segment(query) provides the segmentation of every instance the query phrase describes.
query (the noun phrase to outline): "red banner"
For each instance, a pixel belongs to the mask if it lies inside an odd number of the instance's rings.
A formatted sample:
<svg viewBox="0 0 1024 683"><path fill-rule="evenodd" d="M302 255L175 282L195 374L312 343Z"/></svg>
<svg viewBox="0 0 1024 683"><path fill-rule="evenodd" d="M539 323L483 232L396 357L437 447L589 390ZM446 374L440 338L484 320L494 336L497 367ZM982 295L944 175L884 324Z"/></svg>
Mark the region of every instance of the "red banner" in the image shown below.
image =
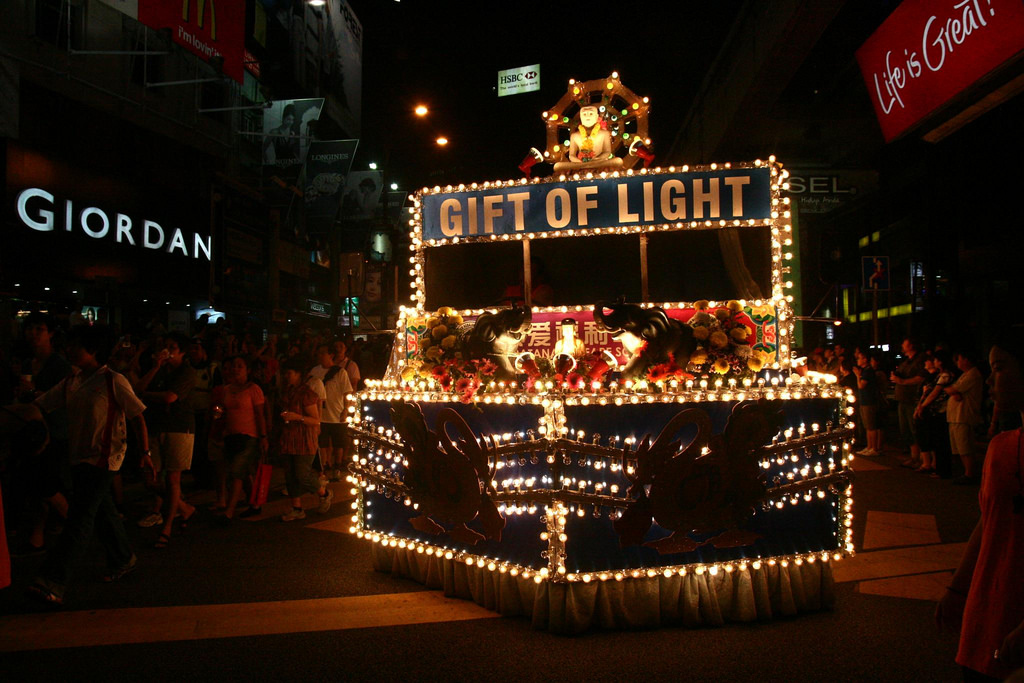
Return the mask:
<svg viewBox="0 0 1024 683"><path fill-rule="evenodd" d="M1024 3L1018 0L905 0L858 50L856 55L886 141L891 141L965 89L1024 50Z"/></svg>
<svg viewBox="0 0 1024 683"><path fill-rule="evenodd" d="M169 29L175 42L207 61L216 56L223 57L223 73L239 83L243 82L245 5L241 0L140 0L138 7L138 20L153 29Z"/></svg>

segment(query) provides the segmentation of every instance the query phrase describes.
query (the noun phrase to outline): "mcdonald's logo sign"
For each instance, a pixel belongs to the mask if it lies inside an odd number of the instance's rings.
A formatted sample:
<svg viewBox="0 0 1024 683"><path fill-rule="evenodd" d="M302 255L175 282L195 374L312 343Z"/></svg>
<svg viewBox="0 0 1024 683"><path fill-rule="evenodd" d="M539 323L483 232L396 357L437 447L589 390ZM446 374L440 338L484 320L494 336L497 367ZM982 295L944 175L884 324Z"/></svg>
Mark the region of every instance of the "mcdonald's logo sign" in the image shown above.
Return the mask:
<svg viewBox="0 0 1024 683"><path fill-rule="evenodd" d="M217 39L217 25L216 4L216 0L196 0L197 10L196 24L200 29L204 28L207 6L209 6L210 24L210 39L216 41ZM189 0L182 0L182 21L188 23L190 20L190 9L193 3Z"/></svg>
<svg viewBox="0 0 1024 683"><path fill-rule="evenodd" d="M214 57L223 57L223 73L238 82L242 82L244 77L244 65L245 2L241 0L147 0L138 2L138 20L153 29L169 29L173 41L187 50L207 61Z"/></svg>

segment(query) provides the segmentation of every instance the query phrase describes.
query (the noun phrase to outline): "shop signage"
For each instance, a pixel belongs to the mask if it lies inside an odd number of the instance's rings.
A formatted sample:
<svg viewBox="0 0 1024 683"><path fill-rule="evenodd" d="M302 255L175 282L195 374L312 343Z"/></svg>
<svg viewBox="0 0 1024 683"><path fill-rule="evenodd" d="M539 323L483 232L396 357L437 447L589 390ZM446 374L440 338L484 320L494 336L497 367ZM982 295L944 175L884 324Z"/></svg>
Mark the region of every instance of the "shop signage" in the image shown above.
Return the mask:
<svg viewBox="0 0 1024 683"><path fill-rule="evenodd" d="M120 0L99 0L153 29L169 29L172 40L206 61L216 57L223 60L222 72L239 83L243 82L245 8L246 3L234 0Z"/></svg>
<svg viewBox="0 0 1024 683"><path fill-rule="evenodd" d="M747 168L689 173L671 173L506 187L462 192L423 195L423 238L443 240L476 236L501 235L601 228L654 226L686 221L713 222L711 227L718 227L721 221L763 220L771 217L770 172L768 168Z"/></svg>
<svg viewBox="0 0 1024 683"><path fill-rule="evenodd" d="M518 68L498 71L498 97L540 90L540 65L537 64Z"/></svg>
<svg viewBox="0 0 1024 683"><path fill-rule="evenodd" d="M859 170L834 170L813 172L791 169L791 174L788 180L789 188L786 192L794 198L801 214L822 214L830 212L857 197L858 193L869 192L877 186L877 173L873 171Z"/></svg>
<svg viewBox="0 0 1024 683"><path fill-rule="evenodd" d="M346 180L358 143L357 139L346 140L326 141L312 140L306 159L304 200L305 202L307 231L311 234L325 234L334 226L346 188Z"/></svg>
<svg viewBox="0 0 1024 683"><path fill-rule="evenodd" d="M328 318L332 316L332 307L330 303L311 299L307 299L308 311L309 314L314 316Z"/></svg>
<svg viewBox="0 0 1024 683"><path fill-rule="evenodd" d="M1024 4L1017 0L905 0L858 50L856 56L886 141L891 141L980 79L1018 54L1024 47Z"/></svg>
<svg viewBox="0 0 1024 683"><path fill-rule="evenodd" d="M18 217L25 226L38 232L79 232L92 239L108 239L120 244L185 256L189 258L211 260L212 237L186 233L179 228L166 228L153 220L145 219L139 220L118 212L109 212L99 207L77 204L69 199L58 201L53 194L38 188L29 188L18 194L16 204Z"/></svg>

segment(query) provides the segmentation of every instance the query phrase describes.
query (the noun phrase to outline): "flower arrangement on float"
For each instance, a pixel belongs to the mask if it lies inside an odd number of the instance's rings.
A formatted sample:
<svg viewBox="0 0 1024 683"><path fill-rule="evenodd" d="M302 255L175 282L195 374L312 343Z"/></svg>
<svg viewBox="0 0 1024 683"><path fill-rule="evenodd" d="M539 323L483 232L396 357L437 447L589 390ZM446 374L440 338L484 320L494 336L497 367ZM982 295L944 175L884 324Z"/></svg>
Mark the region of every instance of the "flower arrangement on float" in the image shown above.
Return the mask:
<svg viewBox="0 0 1024 683"><path fill-rule="evenodd" d="M679 364L671 354L666 362L651 366L643 377L628 383L628 389L635 392L661 392L670 387L676 388L689 380L714 377L739 380L753 378L770 363L771 354L753 345L755 324L737 300L716 308L711 307L707 299L694 303L695 313L688 323L692 329L696 346L687 363ZM460 340L473 327L454 308L443 306L408 329L408 357L401 373L402 382L409 388L422 387L424 383L438 390L455 394L464 403L472 402L476 394L495 389L497 364L488 359L466 358ZM501 382L500 386L530 393L557 391L565 393L603 393L622 389L618 382L606 382L606 375L618 368L615 358L605 350L595 350L581 357L524 352L514 362L520 381Z"/></svg>
<svg viewBox="0 0 1024 683"><path fill-rule="evenodd" d="M697 374L715 374L725 376L743 377L760 372L769 361L769 353L754 347L751 342L754 323L746 313L742 304L735 300L727 302L725 306L712 309L706 299L694 303L695 313L689 321L698 347L691 356L688 366ZM660 366L655 366L651 371L658 370Z"/></svg>

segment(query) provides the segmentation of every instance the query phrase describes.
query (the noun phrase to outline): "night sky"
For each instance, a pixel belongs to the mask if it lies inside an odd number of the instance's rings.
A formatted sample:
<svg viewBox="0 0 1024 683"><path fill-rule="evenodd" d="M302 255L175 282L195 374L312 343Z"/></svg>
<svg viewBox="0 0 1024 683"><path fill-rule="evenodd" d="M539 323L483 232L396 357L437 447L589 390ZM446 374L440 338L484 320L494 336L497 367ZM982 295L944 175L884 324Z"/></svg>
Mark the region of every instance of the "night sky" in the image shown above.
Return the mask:
<svg viewBox="0 0 1024 683"><path fill-rule="evenodd" d="M570 77L582 81L606 77L618 70L622 83L638 95L651 97L650 133L655 153L667 152L680 123L743 2L734 0L627 3L529 2L502 3L407 0L349 0L364 27L362 137L354 168L364 168L371 160L386 166L387 179L413 191L427 185L520 178L517 166L532 146L545 147L545 128L540 115L565 94ZM541 91L497 98L497 71L540 63ZM432 109L428 120L417 120L410 111L421 101ZM437 148L432 141L442 133L452 142L444 149Z"/></svg>

